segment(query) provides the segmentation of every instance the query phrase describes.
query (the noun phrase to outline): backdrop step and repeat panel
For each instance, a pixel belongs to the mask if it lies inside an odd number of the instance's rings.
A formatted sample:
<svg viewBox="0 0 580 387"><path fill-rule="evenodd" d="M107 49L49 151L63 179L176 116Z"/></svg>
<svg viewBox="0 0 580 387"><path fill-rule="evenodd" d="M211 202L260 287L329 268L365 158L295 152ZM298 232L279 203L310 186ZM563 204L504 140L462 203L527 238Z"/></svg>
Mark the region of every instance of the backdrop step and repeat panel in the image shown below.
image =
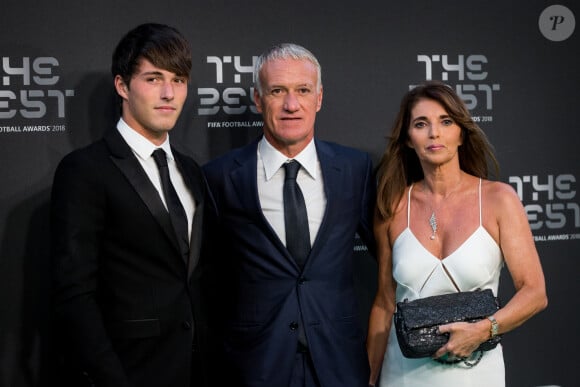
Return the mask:
<svg viewBox="0 0 580 387"><path fill-rule="evenodd" d="M3 0L0 21L0 386L56 386L53 376L53 349L58 345L50 334L50 278L48 212L52 177L57 163L65 154L96 139L113 126L117 118L109 69L112 50L122 35L136 24L152 21L174 25L190 39L194 55L193 76L184 113L171 135L172 142L202 163L252 140L260 133L261 119L252 103L252 66L257 55L271 44L289 41L304 45L317 55L323 67L324 101L317 122L317 136L368 151L378 161L401 97L411 86L429 78L443 80L459 92L495 146L502 168L501 180L512 184L526 207L546 275L550 304L548 309L505 337L504 346L508 386L578 386L579 347L580 293L580 200L578 191L580 175L580 126L578 116L580 76L580 41L575 19L580 13L579 1L459 1L436 2L425 0L401 2L336 0L319 2L296 0L288 3L267 1L158 1L127 2L104 0L98 2ZM376 266L361 246L357 246L358 267L356 275L362 307L361 321L365 322L376 285ZM507 270L501 281L500 297L506 301L514 292Z"/></svg>

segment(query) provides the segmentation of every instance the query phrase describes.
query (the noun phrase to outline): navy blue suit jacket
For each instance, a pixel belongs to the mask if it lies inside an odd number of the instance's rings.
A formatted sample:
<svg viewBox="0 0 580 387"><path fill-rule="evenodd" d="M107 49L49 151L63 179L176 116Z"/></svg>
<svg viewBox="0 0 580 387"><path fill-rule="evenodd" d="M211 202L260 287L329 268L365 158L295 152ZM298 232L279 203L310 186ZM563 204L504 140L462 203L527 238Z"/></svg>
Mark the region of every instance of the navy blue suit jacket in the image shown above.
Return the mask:
<svg viewBox="0 0 580 387"><path fill-rule="evenodd" d="M375 201L376 190L371 161L366 153L335 144L316 140L316 149L320 163L327 205L322 223L302 272L262 213L257 190L257 141L211 162L203 167L217 211L217 228L213 233L215 250L212 259L220 261L220 266L230 274L226 281L228 286L227 311L225 320L226 350L236 378L234 386L287 386L295 360L298 342L296 324L302 315L313 363L322 386L367 386L369 373L367 357L353 282L353 251L355 236L357 231L370 248L374 248L372 233L372 213Z"/></svg>

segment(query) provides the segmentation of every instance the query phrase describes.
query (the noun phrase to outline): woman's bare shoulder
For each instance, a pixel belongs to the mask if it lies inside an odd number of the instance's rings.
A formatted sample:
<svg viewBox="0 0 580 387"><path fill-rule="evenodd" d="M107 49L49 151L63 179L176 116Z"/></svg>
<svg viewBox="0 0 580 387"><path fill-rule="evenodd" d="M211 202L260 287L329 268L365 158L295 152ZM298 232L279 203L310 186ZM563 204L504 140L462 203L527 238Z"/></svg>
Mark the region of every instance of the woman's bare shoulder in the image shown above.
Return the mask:
<svg viewBox="0 0 580 387"><path fill-rule="evenodd" d="M493 207L498 211L503 211L512 209L515 207L519 208L522 206L521 201L515 189L510 185L504 182L487 180L482 180L482 199L489 203L493 203Z"/></svg>

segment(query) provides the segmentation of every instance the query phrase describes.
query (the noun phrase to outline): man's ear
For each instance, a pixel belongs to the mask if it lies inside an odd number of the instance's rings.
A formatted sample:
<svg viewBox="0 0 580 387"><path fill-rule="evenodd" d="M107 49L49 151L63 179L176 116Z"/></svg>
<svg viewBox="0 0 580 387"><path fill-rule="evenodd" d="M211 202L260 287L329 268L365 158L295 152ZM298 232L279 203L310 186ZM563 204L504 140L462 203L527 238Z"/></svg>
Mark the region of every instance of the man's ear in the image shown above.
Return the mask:
<svg viewBox="0 0 580 387"><path fill-rule="evenodd" d="M317 105L316 112L318 112L321 110L323 97L323 87L321 84L320 89L318 95L317 101Z"/></svg>
<svg viewBox="0 0 580 387"><path fill-rule="evenodd" d="M128 99L128 94L129 88L128 86L120 75L116 75L114 79L114 85L117 93L123 100Z"/></svg>
<svg viewBox="0 0 580 387"><path fill-rule="evenodd" d="M254 90L253 97L254 103L259 113L262 113L261 99L258 91L256 87Z"/></svg>

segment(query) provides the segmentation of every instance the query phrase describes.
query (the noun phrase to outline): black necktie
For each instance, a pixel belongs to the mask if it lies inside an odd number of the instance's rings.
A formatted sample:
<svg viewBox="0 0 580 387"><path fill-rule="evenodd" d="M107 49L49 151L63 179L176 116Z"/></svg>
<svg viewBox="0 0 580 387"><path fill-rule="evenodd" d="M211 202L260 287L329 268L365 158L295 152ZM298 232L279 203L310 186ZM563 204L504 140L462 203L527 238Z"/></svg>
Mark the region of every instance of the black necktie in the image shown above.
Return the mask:
<svg viewBox="0 0 580 387"><path fill-rule="evenodd" d="M296 181L297 175L301 165L297 161L293 160L284 164L285 172L285 178L283 191L284 213L286 236L286 244L287 248L299 266L303 267L311 248L307 213L303 195Z"/></svg>
<svg viewBox="0 0 580 387"><path fill-rule="evenodd" d="M173 185L170 180L168 167L167 163L166 154L163 149L157 148L152 155L156 163L159 170L162 188L171 221L179 243L182 253L186 258L189 250L188 233L188 227L186 214Z"/></svg>

